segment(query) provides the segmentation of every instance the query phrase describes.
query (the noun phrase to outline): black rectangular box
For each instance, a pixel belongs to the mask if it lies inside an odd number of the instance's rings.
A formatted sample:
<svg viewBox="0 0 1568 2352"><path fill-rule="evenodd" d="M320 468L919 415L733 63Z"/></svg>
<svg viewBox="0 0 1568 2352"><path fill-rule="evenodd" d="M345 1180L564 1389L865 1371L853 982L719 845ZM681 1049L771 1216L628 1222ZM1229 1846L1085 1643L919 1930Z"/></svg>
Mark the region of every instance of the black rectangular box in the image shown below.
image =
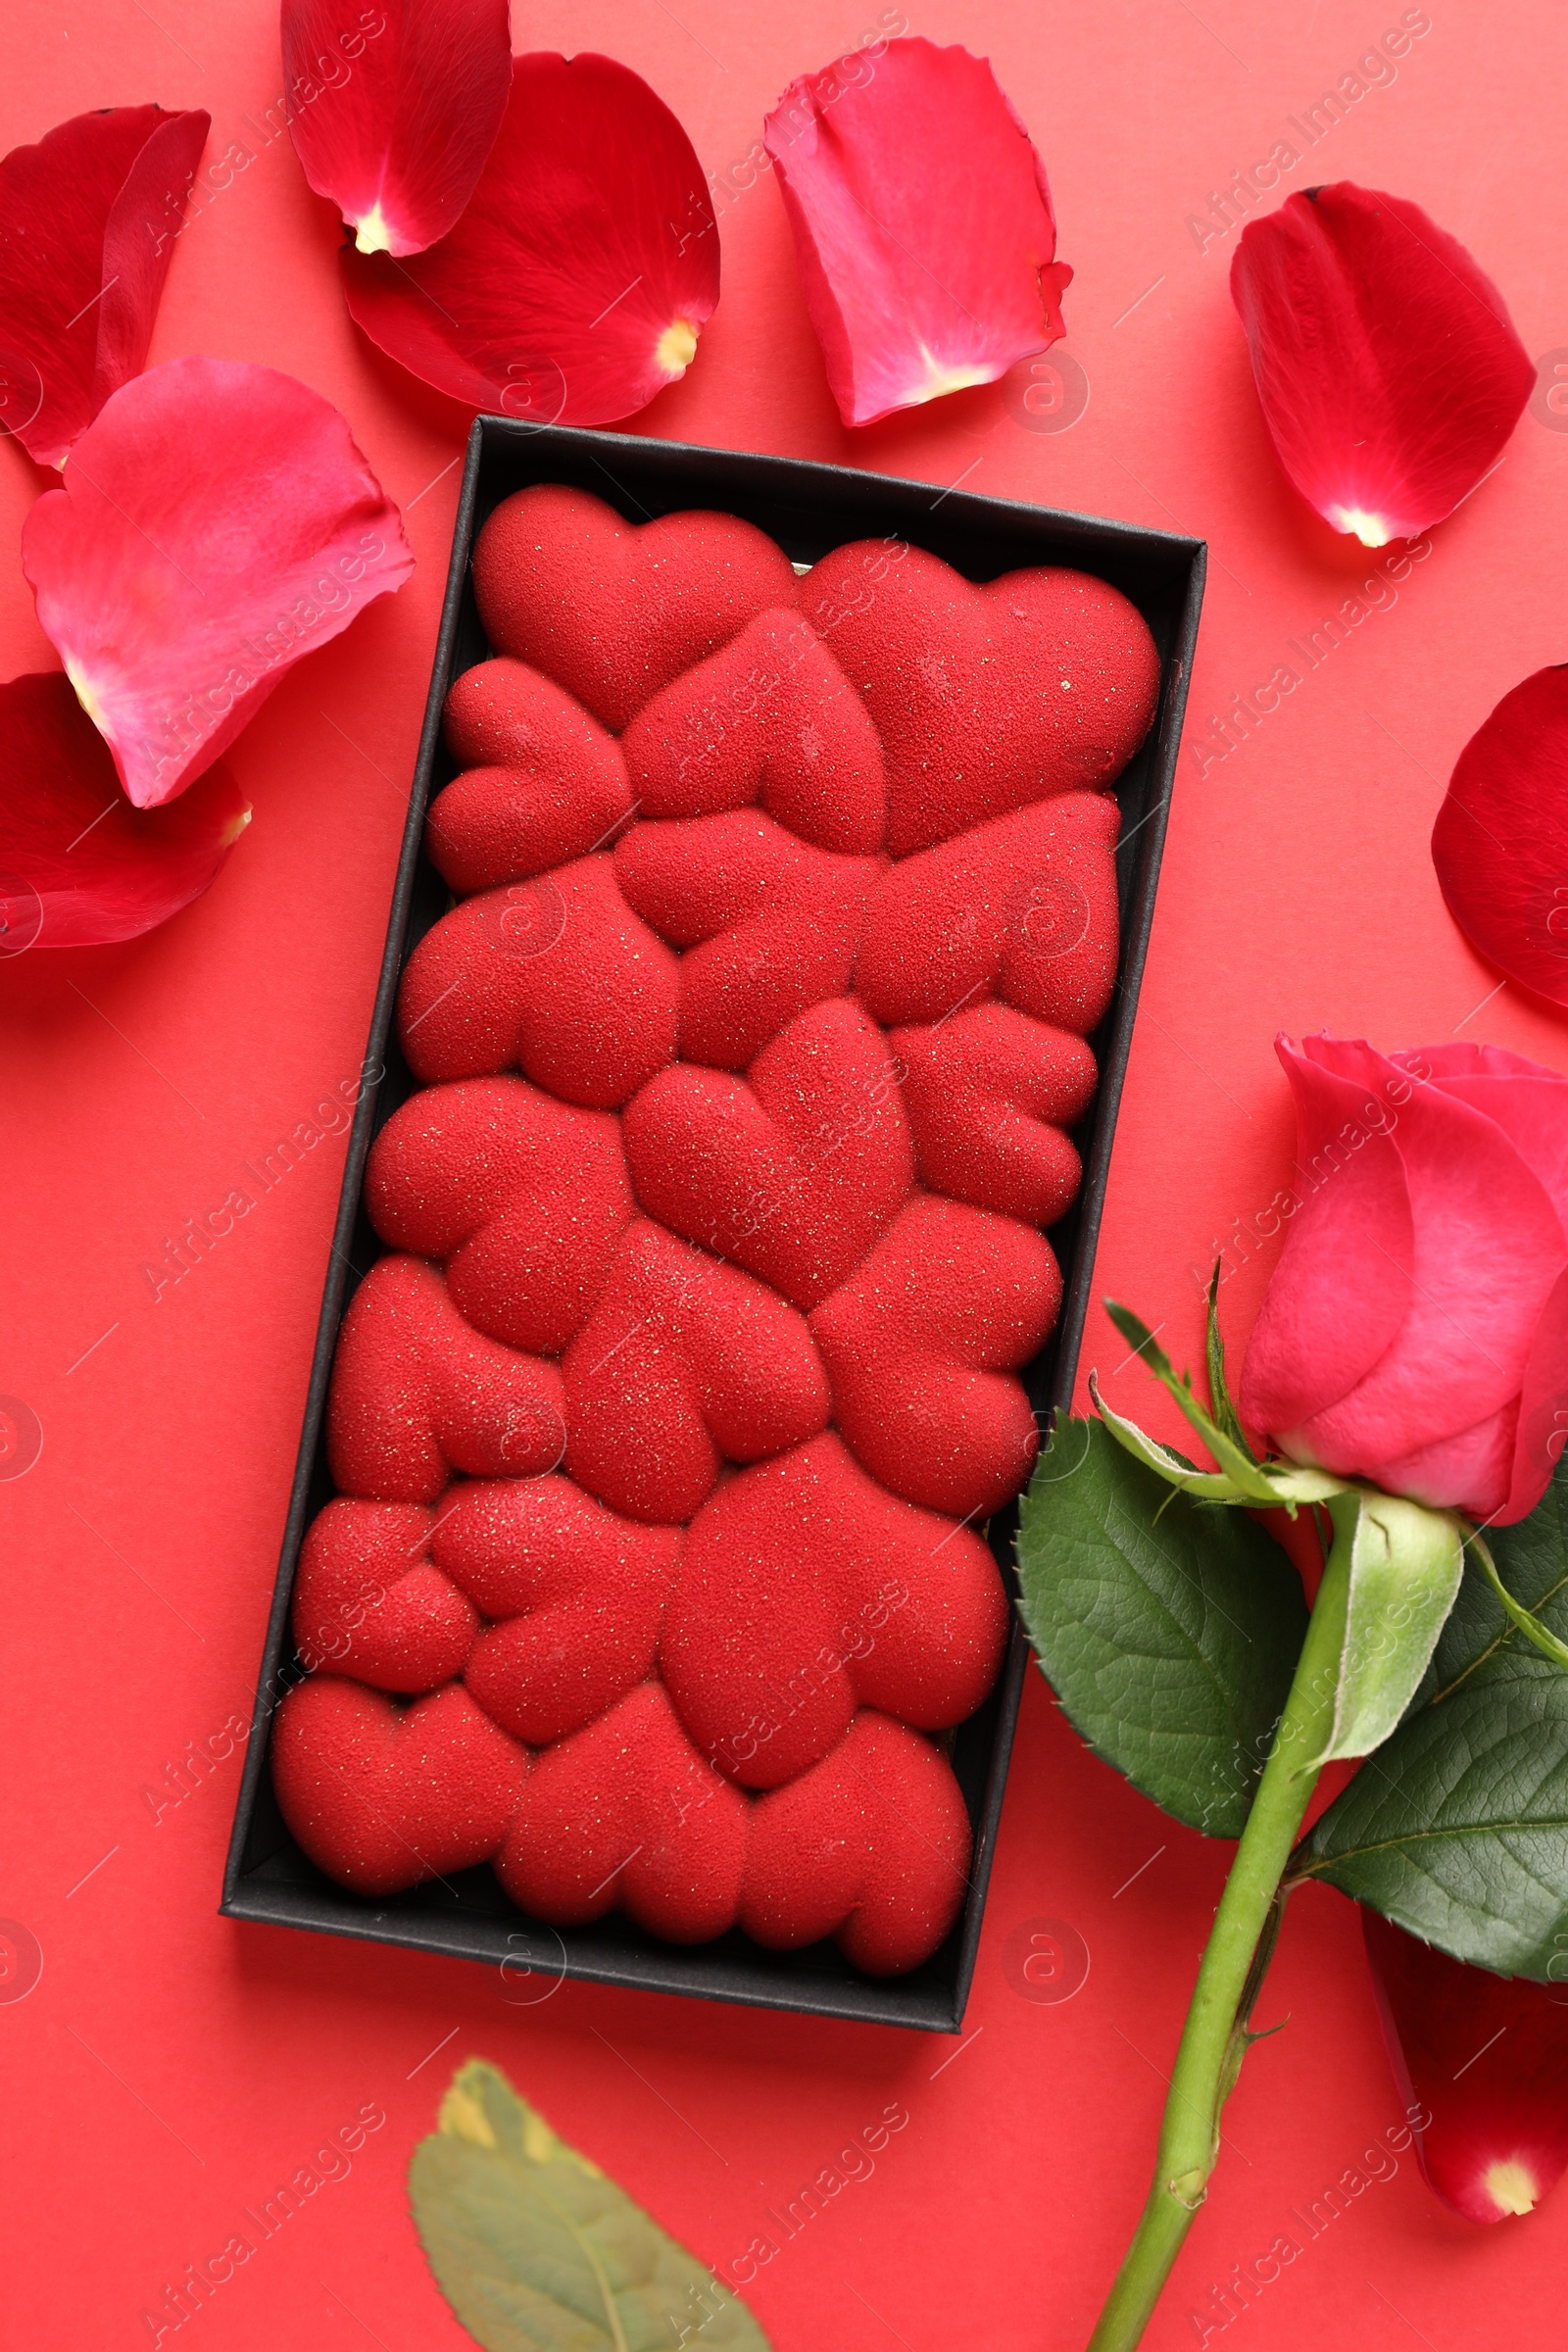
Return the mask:
<svg viewBox="0 0 1568 2352"><path fill-rule="evenodd" d="M382 1251L359 1204L366 1158L375 1131L416 1087L398 1052L392 1017L403 963L451 900L421 849L426 803L454 773L441 740L441 709L453 678L490 654L474 605L467 561L475 533L502 499L536 481L564 482L596 494L633 522L681 509L725 509L768 532L796 564L809 564L846 540L902 536L979 582L1023 565L1067 564L1104 578L1128 597L1152 628L1163 677L1155 725L1115 788L1124 815L1118 866L1122 931L1118 992L1093 1046L1102 1068L1099 1092L1079 1135L1085 1177L1075 1208L1051 1234L1067 1278L1058 1329L1023 1377L1042 1423L1072 1396L1113 1133L1149 935L1203 584L1205 547L1188 538L840 467L484 416L471 429L442 617L368 1048L366 1068L386 1073L361 1097L353 1125L254 1720L223 1885L222 1914L469 1958L502 1968L522 2000L563 1977L951 2033L962 2029L1028 1649L1015 1618L1002 1676L986 1705L955 1734L951 1757L974 1829L969 1898L947 1942L906 1977L874 1981L852 1967L829 1941L793 1953L766 1952L737 1931L698 1948L665 1944L617 1915L564 1934L532 1921L509 1903L487 1866L379 1901L353 1896L328 1880L297 1848L279 1814L267 1766L270 1716L296 1666L288 1620L300 1541L332 1489L325 1465L324 1412L336 1337L352 1287ZM1016 1512L995 1518L989 1536L1010 1590Z"/></svg>

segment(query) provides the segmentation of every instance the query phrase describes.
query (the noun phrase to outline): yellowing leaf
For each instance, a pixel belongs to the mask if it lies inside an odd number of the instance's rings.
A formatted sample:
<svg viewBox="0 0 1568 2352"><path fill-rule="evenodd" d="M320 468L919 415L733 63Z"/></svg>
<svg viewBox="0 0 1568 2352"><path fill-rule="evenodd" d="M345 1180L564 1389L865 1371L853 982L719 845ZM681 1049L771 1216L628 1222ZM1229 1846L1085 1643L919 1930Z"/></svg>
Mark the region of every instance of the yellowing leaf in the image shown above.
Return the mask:
<svg viewBox="0 0 1568 2352"><path fill-rule="evenodd" d="M441 2105L438 2131L417 2143L410 2166L410 2193L416 2226L433 2275L463 2327L489 2352L667 2352L682 2343L710 2352L768 2352L767 2342L749 2311L700 2261L671 2238L591 2161L561 2139L492 2065L473 2059L459 2071Z"/></svg>

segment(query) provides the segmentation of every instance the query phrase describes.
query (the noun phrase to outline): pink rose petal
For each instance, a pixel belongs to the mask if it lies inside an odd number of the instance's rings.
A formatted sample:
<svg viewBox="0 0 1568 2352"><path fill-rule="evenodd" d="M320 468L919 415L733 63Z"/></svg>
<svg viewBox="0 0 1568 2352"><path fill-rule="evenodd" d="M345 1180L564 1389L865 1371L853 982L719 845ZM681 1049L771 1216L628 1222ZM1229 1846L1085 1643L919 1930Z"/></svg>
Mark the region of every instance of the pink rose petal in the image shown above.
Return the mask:
<svg viewBox="0 0 1568 2352"><path fill-rule="evenodd" d="M0 425L17 436L38 464L59 465L110 396L144 366L156 313L181 220L184 199L211 123L206 111L167 112L150 104L82 115L57 126L35 145L17 147L0 162Z"/></svg>
<svg viewBox="0 0 1568 2352"><path fill-rule="evenodd" d="M123 798L111 757L62 672L26 674L0 686L0 956L31 947L57 948L130 940L164 921L207 889L249 819L250 810L227 769L215 763L177 804L164 810L137 810Z"/></svg>
<svg viewBox="0 0 1568 2352"><path fill-rule="evenodd" d="M683 374L718 296L718 239L702 168L678 121L639 76L606 57L537 53L516 59L507 116L472 199L454 230L427 252L404 263L344 248L341 260L349 310L366 334L411 372L467 405L543 422L595 425L629 416Z"/></svg>
<svg viewBox="0 0 1568 2352"><path fill-rule="evenodd" d="M1238 1397L1242 1415L1291 1456L1486 1522L1512 1523L1538 1500L1568 1434L1568 1079L1499 1049L1453 1042L1385 1056L1364 1043L1320 1035L1279 1050L1296 1094L1298 1118L1298 1206L1247 1349Z"/></svg>
<svg viewBox="0 0 1568 2352"><path fill-rule="evenodd" d="M991 381L1064 333L1058 301L1073 272L1055 260L1055 223L1044 166L1019 116L998 85L988 60L915 36L858 53L792 84L764 122L764 144L775 166L794 236L807 305L824 354L829 382L845 424L862 424L957 389Z"/></svg>
<svg viewBox="0 0 1568 2352"><path fill-rule="evenodd" d="M398 588L414 566L397 510L381 491L335 408L290 376L260 366L190 357L156 369L120 389L73 452L62 488L44 495L26 514L22 557L41 619L88 714L106 738L130 801L148 808L174 798L235 737L297 659L335 638L368 603Z"/></svg>
<svg viewBox="0 0 1568 2352"><path fill-rule="evenodd" d="M353 0L282 0L281 38L291 138L310 186L336 204L362 251L408 255L426 249L455 225L467 205L500 126L512 84L509 0L380 0L370 9Z"/></svg>
<svg viewBox="0 0 1568 2352"><path fill-rule="evenodd" d="M1299 1052L1282 1035L1275 1048L1295 1095L1298 1128L1295 1189L1305 1200L1291 1220L1285 1247L1248 1345L1240 1396L1241 1410L1253 1427L1272 1434L1295 1429L1343 1396L1377 1363L1406 1318L1409 1301L1414 1228L1405 1175L1391 1138L1369 1133L1365 1085L1316 1060L1308 1039ZM1352 1151L1342 1132L1350 1123L1366 1139Z"/></svg>

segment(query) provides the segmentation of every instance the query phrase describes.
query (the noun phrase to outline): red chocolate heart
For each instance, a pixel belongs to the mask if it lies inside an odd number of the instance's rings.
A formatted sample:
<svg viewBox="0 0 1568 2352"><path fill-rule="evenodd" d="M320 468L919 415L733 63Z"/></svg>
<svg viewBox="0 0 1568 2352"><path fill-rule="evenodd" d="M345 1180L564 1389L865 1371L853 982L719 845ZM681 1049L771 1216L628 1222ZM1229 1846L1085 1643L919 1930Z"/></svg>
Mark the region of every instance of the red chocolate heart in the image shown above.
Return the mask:
<svg viewBox="0 0 1568 2352"><path fill-rule="evenodd" d="M941 1025L894 1030L889 1043L904 1072L902 1084L921 1179L932 1190L1039 1227L1053 1225L1076 1196L1081 1170L1078 1153L1061 1129L1081 1118L1093 1097L1097 1074L1094 1056L1080 1038L1046 1025L1000 1003L979 1003Z"/></svg>
<svg viewBox="0 0 1568 2352"><path fill-rule="evenodd" d="M471 570L480 616L492 646L545 669L611 728L622 729L651 695L733 638L757 612L795 602L795 573L776 542L736 516L689 511L631 525L595 496L561 485L537 484L498 506L477 536Z"/></svg>
<svg viewBox="0 0 1568 2352"><path fill-rule="evenodd" d="M453 1305L441 1276L416 1258L393 1255L379 1259L358 1289L342 1324L328 1401L326 1446L334 1483L344 1493L389 1501L431 1501L447 1486L453 1469L482 1477L530 1475L555 1468L565 1446L564 1386L556 1364L517 1352L472 1330Z"/></svg>
<svg viewBox="0 0 1568 2352"><path fill-rule="evenodd" d="M419 1091L397 1109L372 1145L365 1184L365 1203L378 1234L393 1248L445 1262L452 1302L476 1329L515 1348L557 1354L568 1345L597 1298L616 1240L636 1212L614 1115L566 1105L518 1078L472 1080Z"/></svg>
<svg viewBox="0 0 1568 2352"><path fill-rule="evenodd" d="M462 1673L478 1630L478 1614L466 1595L428 1557L433 1512L423 1505L375 1502L339 1497L327 1503L313 1522L302 1546L292 1604L293 1635L303 1663L313 1669L326 1667L383 1690L410 1693L432 1691Z"/></svg>
<svg viewBox="0 0 1568 2352"><path fill-rule="evenodd" d="M882 870L880 860L836 856L808 846L760 811L739 811L681 822L636 824L616 848L614 864L622 892L633 908L673 947L681 949L679 1048L683 1060L741 1070L801 1011L848 990L868 897Z"/></svg>
<svg viewBox="0 0 1568 2352"><path fill-rule="evenodd" d="M773 610L755 618L723 651L679 677L646 704L626 728L620 744L641 813L650 818L694 817L758 804L801 837L826 850L864 855L881 850L887 823L887 792L881 744L874 726L829 649L802 613Z"/></svg>
<svg viewBox="0 0 1568 2352"><path fill-rule="evenodd" d="M684 1944L708 1939L731 1927L739 1901L750 1816L746 1799L697 1755L658 1683L646 1683L582 1731L551 1746L536 1762L495 1866L502 1885L521 1908L558 1926L585 1923L618 1907L656 1934Z"/></svg>
<svg viewBox="0 0 1568 2352"><path fill-rule="evenodd" d="M525 883L466 900L436 923L417 946L405 971L399 1002L400 1040L411 1068L424 1082L488 1075L515 1067L564 1101L593 1108L615 1108L675 1055L679 995L677 959L622 899L609 855L585 858Z"/></svg>
<svg viewBox="0 0 1568 2352"><path fill-rule="evenodd" d="M964 1519L999 1508L1027 1482L1038 1443L1034 1414L1017 1380L1003 1376L1031 1359L1054 1328L1062 1294L1059 1269L1044 1236L1013 1220L928 1195L912 1200L860 1266L808 1319L832 1384L834 1423L871 1477L915 1503Z"/></svg>
<svg viewBox="0 0 1568 2352"><path fill-rule="evenodd" d="M804 1311L825 1297L860 1258L892 1218L913 1180L912 1152L884 1036L852 1002L840 998L802 1013L752 1064L747 1081L685 1064L662 1072L628 1105L622 1124L634 1188L644 1207L671 1229L755 1272Z"/></svg>
<svg viewBox="0 0 1568 2352"><path fill-rule="evenodd" d="M500 658L466 670L447 697L444 727L451 754L464 770L435 798L426 816L426 849L432 862L453 890L464 895L527 878L598 849L630 812L631 796L620 749L582 707L554 682L521 662Z"/></svg>
<svg viewBox="0 0 1568 2352"><path fill-rule="evenodd" d="M356 1683L325 1676L313 1678L289 1692L278 1711L270 1748L273 1783L287 1826L307 1855L334 1879L365 1895L380 1895L478 1864L496 1854L523 1793L529 1758L485 1716L458 1684L404 1708Z"/></svg>
<svg viewBox="0 0 1568 2352"><path fill-rule="evenodd" d="M1114 801L1077 793L996 820L893 867L882 879L868 910L856 969L856 990L873 1017L888 1026L945 1021L972 1004L996 997L1059 1028L1086 1035L1102 1016L1114 989L1119 941L1114 850L1120 815Z"/></svg>
<svg viewBox="0 0 1568 2352"><path fill-rule="evenodd" d="M579 1729L647 1676L653 1668L664 1601L673 1579L681 1539L676 1528L645 1526L617 1517L562 1476L465 1485L443 1499L430 1542L442 1568L494 1624L475 1642L465 1679L470 1692L501 1727L536 1745Z"/></svg>
<svg viewBox="0 0 1568 2352"><path fill-rule="evenodd" d="M888 849L900 858L996 816L1054 795L1111 783L1143 741L1155 713L1159 656L1136 608L1108 584L1084 573L1051 566L1015 571L979 587L919 548L904 546L896 559L876 542L843 545L819 561L800 599L863 699L883 743L889 788Z"/></svg>
<svg viewBox="0 0 1568 2352"><path fill-rule="evenodd" d="M906 1722L933 1730L960 1722L979 1704L995 1677L1005 1633L1005 1602L996 1561L974 1534L912 1507L872 1483L831 1431L783 1456L742 1472L718 1489L689 1529L661 1646L661 1673L697 1748L748 1788L775 1788L829 1752L861 1703L888 1709Z"/></svg>
<svg viewBox="0 0 1568 2352"><path fill-rule="evenodd" d="M777 1452L820 1431L830 1410L826 1378L804 1320L769 1289L730 1265L677 1241L652 1220L638 1220L624 1234L599 1302L564 1362L568 1422L567 1467L578 1482L628 1517L675 1524L690 1518L711 1492L724 1459L745 1463Z"/></svg>
<svg viewBox="0 0 1568 2352"><path fill-rule="evenodd" d="M863 1710L829 1756L754 1805L739 1926L769 1948L797 1948L833 1933L851 1963L878 1976L901 1973L927 1957L947 1936L967 1892L972 1835L952 1768L930 1743L886 1715Z"/></svg>

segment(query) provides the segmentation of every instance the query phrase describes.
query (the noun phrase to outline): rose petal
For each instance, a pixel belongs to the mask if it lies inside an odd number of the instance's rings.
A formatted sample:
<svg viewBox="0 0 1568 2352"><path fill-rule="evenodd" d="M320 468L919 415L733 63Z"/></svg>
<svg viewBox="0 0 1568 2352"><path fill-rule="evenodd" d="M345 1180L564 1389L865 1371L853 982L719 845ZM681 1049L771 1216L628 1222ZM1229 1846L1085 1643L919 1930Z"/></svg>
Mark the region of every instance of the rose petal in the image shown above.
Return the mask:
<svg viewBox="0 0 1568 2352"><path fill-rule="evenodd" d="M1344 1476L1358 1472L1384 1482L1382 1468L1446 1439L1462 1439L1467 1459L1475 1427L1513 1400L1548 1296L1568 1256L1561 1223L1544 1188L1498 1124L1450 1095L1418 1083L1402 1104L1388 1090L1395 1066L1363 1042L1321 1039L1308 1041L1359 1094L1368 1110L1393 1103L1385 1113L1408 1190L1414 1240L1408 1308L1394 1343L1359 1382L1297 1432L1309 1458ZM1361 1260L1325 1271L1322 1290L1344 1312L1363 1267ZM1481 1503L1494 1498L1435 1490L1412 1490L1415 1498L1441 1506ZM1351 1149L1352 1159L1366 1156L1366 1145Z"/></svg>
<svg viewBox="0 0 1568 2352"><path fill-rule="evenodd" d="M1409 1194L1399 1156L1388 1136L1370 1136L1355 1150L1347 1149L1342 1130L1350 1122L1365 1136L1366 1086L1320 1062L1309 1039L1299 1053L1281 1035L1275 1048L1295 1095L1298 1128L1296 1178L1304 1202L1293 1217L1286 1243L1248 1345L1239 1395L1240 1409L1250 1426L1273 1435L1293 1430L1340 1398L1371 1370L1396 1336L1408 1310L1414 1243Z"/></svg>
<svg viewBox="0 0 1568 2352"><path fill-rule="evenodd" d="M508 0L379 0L374 12L359 10L355 0L282 0L281 41L291 138L310 186L336 204L363 251L406 255L421 251L454 227L471 197L505 113L513 75Z"/></svg>
<svg viewBox="0 0 1568 2352"><path fill-rule="evenodd" d="M1020 358L1043 350L1064 333L1058 301L1073 272L1055 260L1055 224L1045 170L1023 122L997 83L989 61L918 37L893 40L879 55L864 51L792 84L764 122L764 144L774 163L794 236L807 306L821 346L834 398L846 424L865 424L898 410L999 377Z"/></svg>
<svg viewBox="0 0 1568 2352"><path fill-rule="evenodd" d="M1431 836L1434 865L1448 910L1476 951L1527 988L1559 1004L1568 1004L1568 666L1540 669L1504 696L1460 753Z"/></svg>
<svg viewBox="0 0 1568 2352"><path fill-rule="evenodd" d="M1568 2005L1562 1987L1501 1977L1459 1963L1363 1907L1362 1922L1386 2046L1427 2182L1444 2202L1472 2221L1488 2223L1528 2212L1551 2189L1568 2163Z"/></svg>
<svg viewBox="0 0 1568 2352"><path fill-rule="evenodd" d="M1568 1440L1568 1271L1566 1267L1547 1298L1526 1366L1519 1404L1510 1483L1505 1500L1494 1515L1494 1524L1509 1525L1528 1515L1542 1498Z"/></svg>
<svg viewBox="0 0 1568 2352"><path fill-rule="evenodd" d="M542 421L592 425L627 416L683 374L718 295L718 239L702 169L680 123L638 74L603 56L534 53L515 60L507 116L466 211L451 233L412 263L344 249L341 260L349 310L367 335L408 370L467 405Z"/></svg>
<svg viewBox="0 0 1568 2352"><path fill-rule="evenodd" d="M1499 292L1461 245L1408 201L1342 182L1292 195L1273 215L1246 226L1233 262L1230 291L1246 331L1264 418L1281 463L1298 490L1337 529L1375 547L1421 531L1449 514L1496 461L1534 388L1535 373Z"/></svg>
<svg viewBox="0 0 1568 2352"><path fill-rule="evenodd" d="M63 487L31 507L23 529L23 561L42 621L85 709L108 742L127 794L139 808L172 800L234 738L296 660L339 634L367 603L399 587L414 565L397 510L384 496L335 408L292 377L264 367L190 357L155 369L119 390L73 453Z"/></svg>
<svg viewBox="0 0 1568 2352"><path fill-rule="evenodd" d="M1443 1093L1471 1105L1503 1129L1521 1156L1544 1185L1568 1233L1568 1077L1500 1047L1457 1043L1392 1054L1389 1058Z"/></svg>
<svg viewBox="0 0 1568 2352"><path fill-rule="evenodd" d="M0 161L0 425L14 433L39 464L58 465L115 389L141 371L180 222L184 199L211 123L206 111L168 112L150 104L77 116Z"/></svg>
<svg viewBox="0 0 1568 2352"><path fill-rule="evenodd" d="M1407 1454L1380 1459L1375 1472L1377 1483L1389 1492L1442 1508L1462 1507L1475 1517L1495 1525L1506 1519L1503 1507L1513 1481L1520 1408L1517 1396L1473 1426L1415 1448Z"/></svg>
<svg viewBox="0 0 1568 2352"><path fill-rule="evenodd" d="M128 940L158 925L201 894L220 870L251 812L227 769L215 764L174 808L155 811L136 811L122 796L109 750L84 713L63 672L25 674L0 686L0 956L35 945L53 949Z"/></svg>

